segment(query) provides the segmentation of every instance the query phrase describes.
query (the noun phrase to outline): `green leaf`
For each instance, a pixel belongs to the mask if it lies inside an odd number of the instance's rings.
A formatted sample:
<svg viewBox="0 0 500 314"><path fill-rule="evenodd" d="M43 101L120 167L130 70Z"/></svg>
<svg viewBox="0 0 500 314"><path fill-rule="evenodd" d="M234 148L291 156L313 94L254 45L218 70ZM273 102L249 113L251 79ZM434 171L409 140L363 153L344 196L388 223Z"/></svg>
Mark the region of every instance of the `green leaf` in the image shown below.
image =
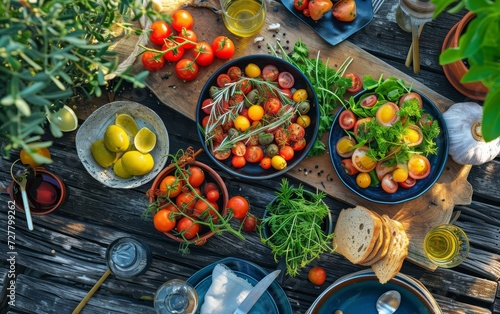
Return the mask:
<svg viewBox="0 0 500 314"><path fill-rule="evenodd" d="M46 84L43 82L36 82L32 84L25 88L20 92L20 96L26 98L26 96L31 96L32 94L36 94L42 90L46 87Z"/></svg>
<svg viewBox="0 0 500 314"><path fill-rule="evenodd" d="M481 81L485 81L493 77L499 77L500 73L499 69L495 68L492 68L491 66L472 66L466 74L462 77L461 82L464 83L468 83Z"/></svg>
<svg viewBox="0 0 500 314"><path fill-rule="evenodd" d="M434 19L443 11L450 5L457 1L455 0L434 0L430 1L436 6L433 16Z"/></svg>
<svg viewBox="0 0 500 314"><path fill-rule="evenodd" d="M14 101L14 103L19 111L25 116L29 116L31 115L31 111L30 107L26 101L24 99L20 98L16 98Z"/></svg>
<svg viewBox="0 0 500 314"><path fill-rule="evenodd" d="M462 59L463 58L461 52L458 48L449 48L444 51L443 51L439 57L439 61L440 65L442 65L449 64Z"/></svg>
<svg viewBox="0 0 500 314"><path fill-rule="evenodd" d="M493 140L500 136L500 110L499 106L500 102L500 91L497 87L496 89L490 90L487 96L483 105L482 131L484 140L488 142ZM496 83L498 87L500 83L500 79L496 79Z"/></svg>

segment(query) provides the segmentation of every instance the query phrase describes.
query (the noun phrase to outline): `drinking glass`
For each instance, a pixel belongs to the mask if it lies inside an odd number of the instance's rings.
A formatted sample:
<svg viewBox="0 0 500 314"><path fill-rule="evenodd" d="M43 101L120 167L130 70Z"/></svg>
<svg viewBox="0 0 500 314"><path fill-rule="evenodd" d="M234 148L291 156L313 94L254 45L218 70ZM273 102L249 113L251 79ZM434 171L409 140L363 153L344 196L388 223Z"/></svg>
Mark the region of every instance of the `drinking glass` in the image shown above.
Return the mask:
<svg viewBox="0 0 500 314"><path fill-rule="evenodd" d="M231 33L241 37L249 37L257 34L264 24L266 15L266 9L265 0L220 0L223 20L226 27Z"/></svg>
<svg viewBox="0 0 500 314"><path fill-rule="evenodd" d="M161 286L158 289L155 295L154 304L155 309L158 314L192 314L196 312L198 305L198 297L195 289L184 281L177 279L173 279L166 282Z"/></svg>
<svg viewBox="0 0 500 314"><path fill-rule="evenodd" d="M445 225L440 225L434 228L427 233L424 240L424 251L429 260L434 264L440 267L447 268L455 267L464 261L468 254L470 248L468 238L464 231L460 227L450 224L443 224Z"/></svg>

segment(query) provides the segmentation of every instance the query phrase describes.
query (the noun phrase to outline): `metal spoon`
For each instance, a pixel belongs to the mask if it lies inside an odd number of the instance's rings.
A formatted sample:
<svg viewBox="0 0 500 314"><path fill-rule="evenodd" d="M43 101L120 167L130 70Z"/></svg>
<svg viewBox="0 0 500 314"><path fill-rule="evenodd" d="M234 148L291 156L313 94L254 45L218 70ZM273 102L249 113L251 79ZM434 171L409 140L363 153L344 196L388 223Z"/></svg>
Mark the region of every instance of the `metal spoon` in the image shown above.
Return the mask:
<svg viewBox="0 0 500 314"><path fill-rule="evenodd" d="M21 191L21 194L23 202L23 207L25 212L28 228L30 231L34 229L31 214L28 198L26 190L26 185L28 180L28 176L31 174L29 169L26 169L23 171L16 173L16 175L13 174L13 170L14 164L20 160L16 160L12 165L10 171L11 175L13 179L18 185Z"/></svg>
<svg viewBox="0 0 500 314"><path fill-rule="evenodd" d="M379 314L391 314L395 312L398 308L400 304L401 300L401 296L399 292L395 290L390 290L381 295L378 299L376 303L376 308Z"/></svg>

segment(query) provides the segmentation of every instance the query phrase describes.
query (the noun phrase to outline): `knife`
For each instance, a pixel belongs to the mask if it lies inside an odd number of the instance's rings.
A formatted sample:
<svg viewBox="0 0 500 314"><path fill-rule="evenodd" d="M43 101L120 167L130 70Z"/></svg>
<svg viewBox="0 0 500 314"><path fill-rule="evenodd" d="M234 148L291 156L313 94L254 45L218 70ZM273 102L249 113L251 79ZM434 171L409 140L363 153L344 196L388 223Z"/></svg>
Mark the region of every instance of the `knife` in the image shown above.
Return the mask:
<svg viewBox="0 0 500 314"><path fill-rule="evenodd" d="M242 302L235 311L234 314L244 314L248 313L255 304L264 293L267 289L274 281L281 271L282 270L275 270L267 275L260 281L259 281Z"/></svg>

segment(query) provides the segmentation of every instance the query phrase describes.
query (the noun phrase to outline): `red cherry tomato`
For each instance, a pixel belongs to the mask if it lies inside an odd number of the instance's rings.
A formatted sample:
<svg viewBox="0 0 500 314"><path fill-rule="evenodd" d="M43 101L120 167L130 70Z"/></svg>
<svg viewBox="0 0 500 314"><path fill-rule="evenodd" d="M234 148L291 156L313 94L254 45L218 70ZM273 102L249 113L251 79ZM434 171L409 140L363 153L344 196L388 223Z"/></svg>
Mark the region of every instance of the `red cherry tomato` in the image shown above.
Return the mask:
<svg viewBox="0 0 500 314"><path fill-rule="evenodd" d="M343 111L342 111L339 117L339 125L345 130L350 130L353 128L357 121L357 119L354 113L350 110L345 110Z"/></svg>
<svg viewBox="0 0 500 314"><path fill-rule="evenodd" d="M237 168L241 168L245 166L246 164L246 158L245 160L244 156L239 156L233 155L232 160L231 158L231 163L233 167Z"/></svg>
<svg viewBox="0 0 500 314"><path fill-rule="evenodd" d="M176 41L180 44L186 49L196 48L197 39L197 35L193 30L189 29L183 28L176 39L174 40Z"/></svg>
<svg viewBox="0 0 500 314"><path fill-rule="evenodd" d="M409 188L413 187L416 183L416 180L410 177L408 177L405 181L401 182L399 182L399 185L403 188Z"/></svg>
<svg viewBox="0 0 500 314"><path fill-rule="evenodd" d="M176 228L179 233L187 239L190 239L195 237L199 232L201 228L199 224L195 222L192 218L186 217L182 217L177 224L177 228Z"/></svg>
<svg viewBox="0 0 500 314"><path fill-rule="evenodd" d="M388 173L382 178L381 182L381 186L383 190L387 193L391 194L395 193L398 189L398 183L394 181L391 173Z"/></svg>
<svg viewBox="0 0 500 314"><path fill-rule="evenodd" d="M189 184L193 187L199 187L204 183L205 179L205 175L204 170L197 166L191 166L188 171L189 173L188 180Z"/></svg>
<svg viewBox="0 0 500 314"><path fill-rule="evenodd" d="M280 72L278 78L278 83L279 87L284 89L288 88L292 88L294 84L294 78L292 74L288 72L284 71L282 72Z"/></svg>
<svg viewBox="0 0 500 314"><path fill-rule="evenodd" d="M184 10L178 10L172 14L172 26L176 31L180 32L183 28L188 29L192 29L192 28L194 24L194 20L192 16L188 11Z"/></svg>
<svg viewBox="0 0 500 314"><path fill-rule="evenodd" d="M287 145L284 145L279 151L279 155L285 159L287 161L291 160L294 156L294 152L295 152L291 146Z"/></svg>
<svg viewBox="0 0 500 314"><path fill-rule="evenodd" d="M375 169L378 179L381 180L387 173L391 172L396 169L396 164L392 165L393 166L388 166L386 162L380 161L378 161Z"/></svg>
<svg viewBox="0 0 500 314"><path fill-rule="evenodd" d="M218 86L221 87L221 88L227 86L225 85L231 83L231 79L229 75L223 73L219 75L218 76L216 81Z"/></svg>
<svg viewBox="0 0 500 314"><path fill-rule="evenodd" d="M203 66L207 66L213 63L213 62L215 58L213 51L210 44L206 42L198 42L195 47L193 51L195 61L198 65Z"/></svg>
<svg viewBox="0 0 500 314"><path fill-rule="evenodd" d="M162 54L150 51L145 51L142 55L142 63L145 68L149 71L155 71L160 69L164 66L165 62L165 59L160 55Z"/></svg>
<svg viewBox="0 0 500 314"><path fill-rule="evenodd" d="M270 64L265 66L264 67L262 71L262 78L265 80L269 81L274 82L277 80L278 80L279 71L277 67L274 65Z"/></svg>
<svg viewBox="0 0 500 314"><path fill-rule="evenodd" d="M247 214L249 210L249 203L245 197L241 196L234 196L229 199L227 204L227 208L233 212L233 217L236 219L240 219L244 218Z"/></svg>
<svg viewBox="0 0 500 314"><path fill-rule="evenodd" d="M165 41L172 33L172 29L170 25L164 21L156 21L154 22L153 22L150 28L151 32L149 38L152 43L156 45L163 45Z"/></svg>
<svg viewBox="0 0 500 314"><path fill-rule="evenodd" d="M213 182L209 182L207 183L206 183L203 189L203 192L206 196L211 190L215 190L219 191L219 188L217 184Z"/></svg>
<svg viewBox="0 0 500 314"><path fill-rule="evenodd" d="M194 61L190 59L185 58L178 61L175 66L175 72L177 77L182 80L187 81L191 81L195 79L198 75L199 70L198 66Z"/></svg>
<svg viewBox="0 0 500 314"><path fill-rule="evenodd" d="M214 39L214 40L212 44L212 48L216 57L222 59L227 59L231 58L234 54L235 50L235 47L233 41L229 38L225 36L219 36Z"/></svg>
<svg viewBox="0 0 500 314"><path fill-rule="evenodd" d="M366 127L365 123L369 122L373 119L371 117L367 117L367 118L358 119L355 124L354 126L354 130L353 131L356 136L358 136L360 132L365 133L368 131Z"/></svg>
<svg viewBox="0 0 500 314"><path fill-rule="evenodd" d="M366 108L370 108L374 106L377 103L378 99L376 95L374 94L373 94L366 96L361 102L361 107Z"/></svg>
<svg viewBox="0 0 500 314"><path fill-rule="evenodd" d="M300 11L304 11L308 6L308 0L294 0L294 8Z"/></svg>
<svg viewBox="0 0 500 314"><path fill-rule="evenodd" d="M342 167L346 173L346 174L351 175L355 175L359 172L358 171L354 166L351 159L349 158L345 158L347 159L343 159L341 163L342 165Z"/></svg>
<svg viewBox="0 0 500 314"><path fill-rule="evenodd" d="M313 267L309 270L308 277L309 281L314 284L317 285L321 285L325 282L326 278L326 270L323 268L319 266L315 266L317 267Z"/></svg>
<svg viewBox="0 0 500 314"><path fill-rule="evenodd" d="M351 80L351 86L348 88L346 88L347 91L352 93L356 93L360 91L362 88L362 81L360 77L357 74L353 73L347 73L343 76L346 78L352 79Z"/></svg>
<svg viewBox="0 0 500 314"><path fill-rule="evenodd" d="M244 155L245 160L250 163L257 163L261 161L264 157L264 152L262 148L260 146L250 145L251 146L247 146L246 151Z"/></svg>
<svg viewBox="0 0 500 314"><path fill-rule="evenodd" d="M253 215L250 214L245 217L242 223L243 224L242 229L247 232L251 232L255 231L256 227L256 226L258 223L257 218Z"/></svg>
<svg viewBox="0 0 500 314"><path fill-rule="evenodd" d="M266 170L271 168L272 164L272 159L269 157L264 157L260 162L260 164L261 168L266 169Z"/></svg>
<svg viewBox="0 0 500 314"><path fill-rule="evenodd" d="M215 202L220 198L220 194L218 190L214 189L207 192L206 195L207 200L212 201L210 202Z"/></svg>
<svg viewBox="0 0 500 314"><path fill-rule="evenodd" d="M265 103L264 106L265 112L271 114L277 114L281 108L282 106L281 102L278 98L274 97L269 97Z"/></svg>
<svg viewBox="0 0 500 314"><path fill-rule="evenodd" d="M310 15L311 17L310 12L308 8L305 8L302 12L304 13L302 14L306 17L310 17Z"/></svg>
<svg viewBox="0 0 500 314"><path fill-rule="evenodd" d="M230 77L233 82L238 80L242 75L242 70L237 66L232 66L228 69L227 73Z"/></svg>
<svg viewBox="0 0 500 314"><path fill-rule="evenodd" d="M163 56L164 56L165 60L171 62L175 62L179 60L183 57L184 53L184 48L183 46L179 46L174 42L167 40L163 46L162 47L162 51L166 51Z"/></svg>

